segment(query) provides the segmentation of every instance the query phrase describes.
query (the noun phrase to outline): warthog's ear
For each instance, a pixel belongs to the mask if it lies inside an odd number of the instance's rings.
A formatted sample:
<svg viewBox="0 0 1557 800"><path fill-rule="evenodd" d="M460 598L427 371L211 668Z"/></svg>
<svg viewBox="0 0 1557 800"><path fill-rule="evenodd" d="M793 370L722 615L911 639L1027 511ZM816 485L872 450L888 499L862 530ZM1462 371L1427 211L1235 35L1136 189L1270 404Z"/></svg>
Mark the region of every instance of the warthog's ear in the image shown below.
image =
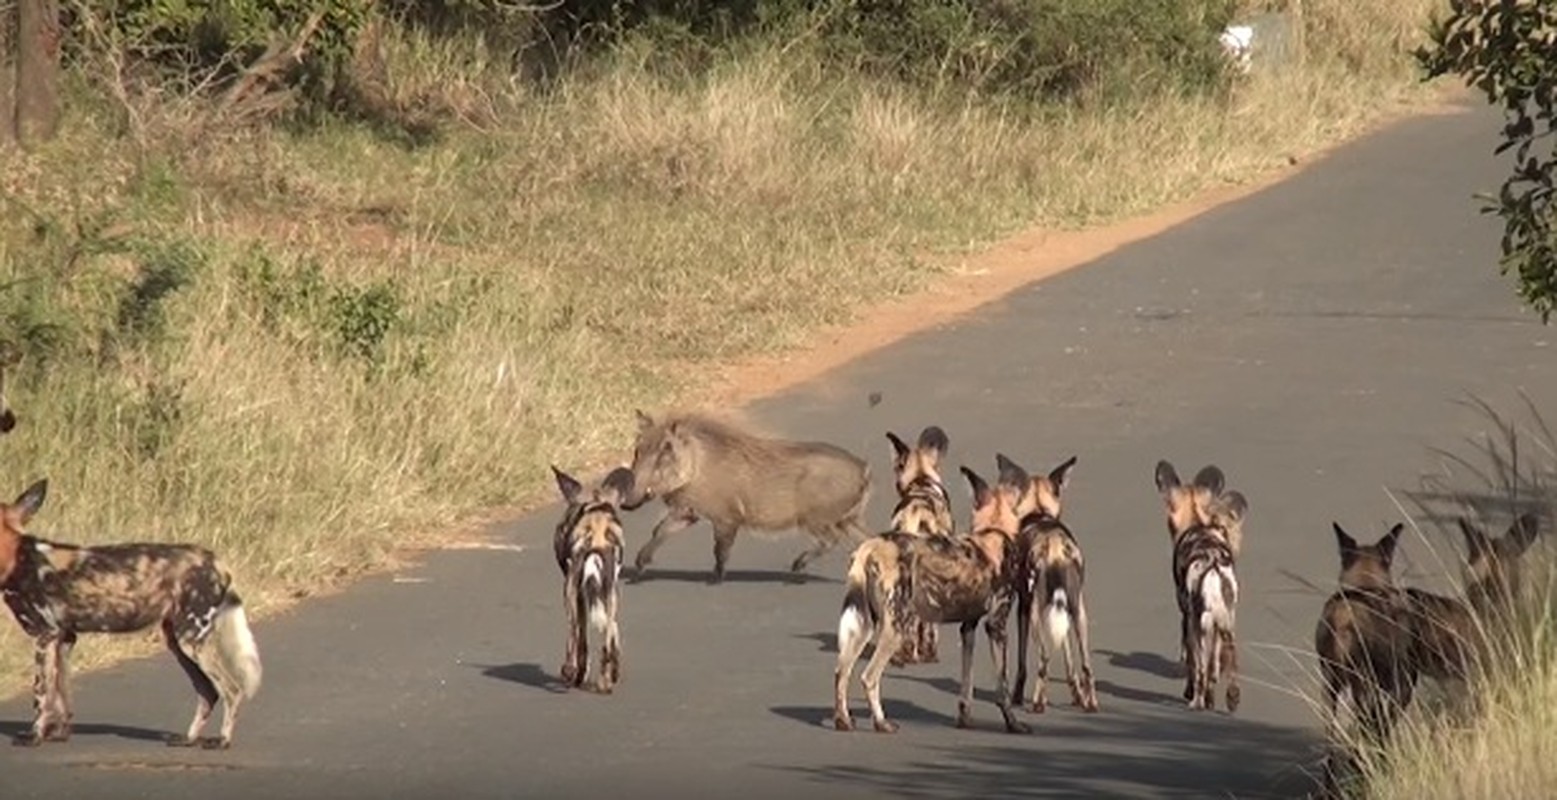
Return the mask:
<svg viewBox="0 0 1557 800"><path fill-rule="evenodd" d="M1503 541L1507 543L1508 555L1516 557L1522 554L1533 542L1539 531L1539 518L1534 512L1527 512L1517 517L1503 537Z"/></svg>
<svg viewBox="0 0 1557 800"><path fill-rule="evenodd" d="M634 472L628 467L619 466L613 469L603 480L601 486L602 499L614 506L620 506L623 500L630 495L634 479Z"/></svg>
<svg viewBox="0 0 1557 800"><path fill-rule="evenodd" d="M994 494L990 489L985 480L968 467L964 465L959 468L969 482L973 495L973 505L975 510L982 509L994 501Z"/></svg>
<svg viewBox="0 0 1557 800"><path fill-rule="evenodd" d="M1377 547L1387 567L1392 561L1401 535L1405 527L1404 523L1396 523L1378 542Z"/></svg>
<svg viewBox="0 0 1557 800"><path fill-rule="evenodd" d="M1028 491L1031 483L1030 477L1026 470L1002 453L996 453L996 460L998 471L998 476L997 480L1000 485L1010 487L1021 493Z"/></svg>
<svg viewBox="0 0 1557 800"><path fill-rule="evenodd" d="M1225 476L1222 470L1214 465L1207 465L1196 474L1193 483L1210 491L1212 495L1219 495L1223 493L1225 486Z"/></svg>
<svg viewBox="0 0 1557 800"><path fill-rule="evenodd" d="M1234 523L1241 524L1248 512L1248 503L1245 497L1241 492L1234 490L1223 495L1220 499L1221 508L1231 517Z"/></svg>
<svg viewBox="0 0 1557 800"><path fill-rule="evenodd" d="M1180 480L1173 465L1166 460L1159 460L1156 466L1154 475L1156 487L1160 493L1166 493L1173 489L1178 488L1181 484Z"/></svg>
<svg viewBox="0 0 1557 800"><path fill-rule="evenodd" d="M1056 467L1050 472L1048 477L1056 493L1061 492L1068 483L1069 474L1078 461L1077 456L1073 455Z"/></svg>
<svg viewBox="0 0 1557 800"><path fill-rule="evenodd" d="M1332 522L1333 529L1336 539L1339 551L1344 559L1348 554L1355 553L1358 549L1358 544L1355 539L1346 532L1338 522Z"/></svg>
<svg viewBox="0 0 1557 800"><path fill-rule="evenodd" d="M888 430L886 437L892 445L894 452L894 463L899 469L906 462L910 454L910 447L894 433Z"/></svg>
<svg viewBox="0 0 1557 800"><path fill-rule="evenodd" d="M554 465L551 466L558 488L564 500L570 504L575 503L583 490L581 483Z"/></svg>
<svg viewBox="0 0 1557 800"><path fill-rule="evenodd" d="M17 516L18 524L24 524L30 520L42 505L47 496L48 484L47 479L40 479L25 490L15 501L12 505L12 509Z"/></svg>
<svg viewBox="0 0 1557 800"><path fill-rule="evenodd" d="M938 458L944 456L949 448L949 439L946 433L938 426L932 425L926 427L921 433L918 440L919 450L935 454Z"/></svg>
<svg viewBox="0 0 1557 800"><path fill-rule="evenodd" d="M1474 561L1481 557L1492 549L1491 542L1483 530L1464 516L1459 516L1457 522L1466 544L1468 561Z"/></svg>
<svg viewBox="0 0 1557 800"><path fill-rule="evenodd" d="M639 409L635 409L634 413L637 421L640 433L654 427L654 420L647 414Z"/></svg>

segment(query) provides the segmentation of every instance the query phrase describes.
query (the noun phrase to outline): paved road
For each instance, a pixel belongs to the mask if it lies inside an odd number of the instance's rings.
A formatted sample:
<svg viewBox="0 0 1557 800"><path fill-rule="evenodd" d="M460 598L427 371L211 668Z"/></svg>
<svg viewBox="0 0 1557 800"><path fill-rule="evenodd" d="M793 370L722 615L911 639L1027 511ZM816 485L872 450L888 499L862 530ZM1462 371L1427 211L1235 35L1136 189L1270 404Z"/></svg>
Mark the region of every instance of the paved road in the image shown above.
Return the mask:
<svg viewBox="0 0 1557 800"><path fill-rule="evenodd" d="M1036 470L1079 454L1066 514L1085 544L1102 714L1053 709L1028 737L1004 735L988 702L976 706L980 730L954 730L954 662L890 671L884 694L904 729L895 737L834 734L819 725L827 716L843 553L821 560L805 585L784 583L781 572L802 541L741 538L726 586L705 586L711 536L701 524L660 551L656 579L625 588L623 686L610 699L549 689L562 649L559 580L547 550L555 508L499 529L499 538L525 549L445 552L398 577L386 576L258 627L268 684L239 729L240 746L226 754L167 750L155 740L185 723L192 699L182 675L165 656L80 680L77 737L67 746L0 751L0 794L5 798L422 798L662 796L695 791L748 798L788 797L1289 796L1306 788L1303 765L1315 756L1315 718L1297 692L1311 690L1306 647L1321 598L1298 578L1329 586L1336 571L1331 518L1371 535L1398 516L1385 488L1413 486L1434 445L1452 446L1481 422L1452 401L1470 389L1507 404L1517 386L1547 398L1557 387L1546 342L1557 335L1526 316L1491 265L1497 222L1476 215L1469 193L1495 185L1500 172L1489 154L1496 116L1481 112L1407 121L1347 148L1286 183L1012 296L944 329L926 332L753 409L782 431L836 441L869 456L879 476L888 472L886 428L910 434L932 420L950 431L953 459L991 472L996 447ZM1253 503L1242 572L1246 691L1238 715L1189 713L1180 702L1167 543L1151 476L1157 458L1170 457L1186 474L1214 459ZM0 732L14 732L30 714L25 701L0 703ZM651 506L628 518L634 550L659 512ZM1406 554L1431 567L1423 541L1407 540ZM966 517L967 486L952 484L958 516ZM984 644L977 663L982 688L992 685ZM889 502L876 501L872 521L883 524Z"/></svg>

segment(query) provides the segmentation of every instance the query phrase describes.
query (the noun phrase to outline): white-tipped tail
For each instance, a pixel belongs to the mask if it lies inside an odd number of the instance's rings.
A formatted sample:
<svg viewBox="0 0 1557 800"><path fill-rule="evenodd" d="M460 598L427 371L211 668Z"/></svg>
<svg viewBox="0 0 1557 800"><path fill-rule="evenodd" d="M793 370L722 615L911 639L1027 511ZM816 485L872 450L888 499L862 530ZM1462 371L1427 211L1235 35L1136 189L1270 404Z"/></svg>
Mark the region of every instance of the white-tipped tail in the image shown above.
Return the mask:
<svg viewBox="0 0 1557 800"><path fill-rule="evenodd" d="M840 617L838 628L838 649L843 653L852 643L860 640L867 636L867 623L859 609L851 605L843 610Z"/></svg>
<svg viewBox="0 0 1557 800"><path fill-rule="evenodd" d="M1063 588L1055 589L1049 600L1045 605L1043 611L1043 625L1052 646L1056 648L1063 647L1069 634L1070 628L1070 615L1068 609L1068 595Z"/></svg>
<svg viewBox="0 0 1557 800"><path fill-rule="evenodd" d="M1228 600L1236 601L1237 587L1236 578L1230 569L1223 567L1217 567L1207 572L1201 585L1203 609L1200 622L1202 630L1209 633L1215 630L1232 631L1234 624L1234 610Z"/></svg>
<svg viewBox="0 0 1557 800"><path fill-rule="evenodd" d="M586 556L583 566L583 575L584 595L587 599L589 621L592 631L602 633L606 631L610 622L603 594L604 559L599 553L591 552Z"/></svg>
<svg viewBox="0 0 1557 800"><path fill-rule="evenodd" d="M216 655L224 672L233 679L242 692L245 699L254 697L261 685L263 674L262 665L256 642L248 623L243 605L233 596L216 616L213 634L216 646Z"/></svg>

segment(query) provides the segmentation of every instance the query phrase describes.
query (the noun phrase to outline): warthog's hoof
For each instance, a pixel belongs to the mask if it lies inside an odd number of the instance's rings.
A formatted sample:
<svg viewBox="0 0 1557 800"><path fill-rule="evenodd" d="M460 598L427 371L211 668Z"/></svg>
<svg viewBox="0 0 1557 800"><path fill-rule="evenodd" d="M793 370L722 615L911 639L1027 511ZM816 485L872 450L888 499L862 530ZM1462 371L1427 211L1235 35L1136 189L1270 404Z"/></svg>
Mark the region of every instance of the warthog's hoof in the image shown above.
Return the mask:
<svg viewBox="0 0 1557 800"><path fill-rule="evenodd" d="M963 729L969 729L973 727L971 715L966 713L959 713L955 722L955 727Z"/></svg>
<svg viewBox="0 0 1557 800"><path fill-rule="evenodd" d="M843 716L835 715L833 719L833 725L835 730L843 732L850 732L854 730L854 725L851 718L847 716Z"/></svg>
<svg viewBox="0 0 1557 800"><path fill-rule="evenodd" d="M885 719L873 721L874 730L879 733L888 734L896 733L899 729L898 723Z"/></svg>
<svg viewBox="0 0 1557 800"><path fill-rule="evenodd" d="M30 730L12 737L12 745L19 747L36 747L41 745L45 739L34 730Z"/></svg>

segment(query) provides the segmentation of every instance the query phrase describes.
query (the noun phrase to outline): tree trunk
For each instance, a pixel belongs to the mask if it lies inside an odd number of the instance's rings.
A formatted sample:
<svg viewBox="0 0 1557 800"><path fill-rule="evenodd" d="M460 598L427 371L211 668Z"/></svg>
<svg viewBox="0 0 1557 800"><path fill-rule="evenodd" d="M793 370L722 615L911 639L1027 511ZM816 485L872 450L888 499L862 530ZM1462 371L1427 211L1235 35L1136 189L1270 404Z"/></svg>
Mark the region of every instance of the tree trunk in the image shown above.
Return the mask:
<svg viewBox="0 0 1557 800"><path fill-rule="evenodd" d="M16 142L15 107L14 89L16 82L15 68L16 64L15 34L17 9L14 3L0 0L0 148Z"/></svg>
<svg viewBox="0 0 1557 800"><path fill-rule="evenodd" d="M61 28L56 0L19 0L15 106L17 140L26 145L51 138L57 129L59 113L58 85L60 60Z"/></svg>

